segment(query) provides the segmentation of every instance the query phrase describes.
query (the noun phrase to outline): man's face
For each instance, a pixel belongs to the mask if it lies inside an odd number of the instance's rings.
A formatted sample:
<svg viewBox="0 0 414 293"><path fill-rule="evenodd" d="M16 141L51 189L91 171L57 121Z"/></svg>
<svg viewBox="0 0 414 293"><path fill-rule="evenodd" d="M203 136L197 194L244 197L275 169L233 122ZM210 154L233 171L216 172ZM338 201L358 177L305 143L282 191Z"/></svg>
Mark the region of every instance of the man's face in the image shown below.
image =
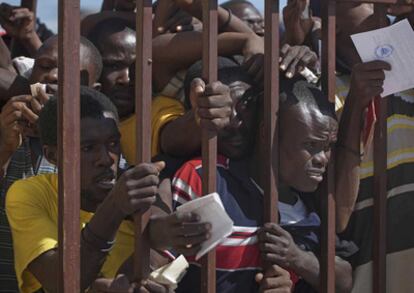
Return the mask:
<svg viewBox="0 0 414 293"><path fill-rule="evenodd" d="M113 114L105 115L109 118L83 118L81 121L81 179L82 201L87 203L88 207L94 209L103 201L114 186L117 177L120 154L120 134L116 122L113 118Z"/></svg>
<svg viewBox="0 0 414 293"><path fill-rule="evenodd" d="M218 132L218 149L221 154L232 159L237 159L246 156L251 150L255 136L256 124L258 108L257 103L259 96L257 92L247 83L241 81L237 81L229 84L232 100L233 98L233 107L235 110L237 115L230 125Z"/></svg>
<svg viewBox="0 0 414 293"><path fill-rule="evenodd" d="M256 34L260 36L264 36L264 20L261 14L254 6L248 4L242 3L244 4L237 4L230 8L233 14L235 15L248 25Z"/></svg>
<svg viewBox="0 0 414 293"><path fill-rule="evenodd" d="M134 113L135 102L134 83L135 76L134 75L136 38L134 33L129 30L123 30L125 31L115 33L103 38L99 46L103 61L103 71L101 76L102 92L110 98L117 108L120 117L125 118Z"/></svg>
<svg viewBox="0 0 414 293"><path fill-rule="evenodd" d="M322 115L318 110L312 109L302 105L291 106L281 115L280 128L280 136L279 173L283 182L301 192L311 192L315 191L322 180L331 154L331 145L336 141L337 127L337 123L332 117Z"/></svg>
<svg viewBox="0 0 414 293"><path fill-rule="evenodd" d="M30 79L30 84L39 83L48 84L48 92L53 93L57 91L58 75L58 37L52 37L46 41L36 54L35 62ZM80 60L81 84L83 85L92 87L96 81L96 70L90 61L85 56L85 48L81 45L80 52Z"/></svg>

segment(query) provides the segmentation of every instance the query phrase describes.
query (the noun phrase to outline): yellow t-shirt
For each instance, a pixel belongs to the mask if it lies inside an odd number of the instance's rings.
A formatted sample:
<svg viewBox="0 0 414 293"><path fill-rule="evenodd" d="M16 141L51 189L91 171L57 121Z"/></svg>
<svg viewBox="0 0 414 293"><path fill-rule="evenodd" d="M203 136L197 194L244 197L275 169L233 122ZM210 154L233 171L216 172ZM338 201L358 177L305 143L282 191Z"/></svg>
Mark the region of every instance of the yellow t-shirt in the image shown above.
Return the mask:
<svg viewBox="0 0 414 293"><path fill-rule="evenodd" d="M12 232L16 273L21 292L26 293L34 292L42 286L33 275L27 270L27 266L42 253L57 247L58 235L58 180L57 174L46 174L36 176L26 179L16 181L10 188L7 194L6 201L6 211ZM104 277L114 277L119 268L128 257L133 253L134 237L133 223L124 221L121 225L116 236L116 242L112 250L109 254L105 262L101 272ZM80 222L82 228L93 217L93 213L87 212L80 210Z"/></svg>
<svg viewBox="0 0 414 293"><path fill-rule="evenodd" d="M160 152L159 137L161 130L167 123L183 115L185 112L184 106L177 100L173 98L162 96L157 96L152 101L151 126L152 133L151 134L151 155L154 156ZM132 165L136 164L136 132L135 128L136 122L136 116L134 115L120 123L121 143L122 152L126 159L128 164Z"/></svg>

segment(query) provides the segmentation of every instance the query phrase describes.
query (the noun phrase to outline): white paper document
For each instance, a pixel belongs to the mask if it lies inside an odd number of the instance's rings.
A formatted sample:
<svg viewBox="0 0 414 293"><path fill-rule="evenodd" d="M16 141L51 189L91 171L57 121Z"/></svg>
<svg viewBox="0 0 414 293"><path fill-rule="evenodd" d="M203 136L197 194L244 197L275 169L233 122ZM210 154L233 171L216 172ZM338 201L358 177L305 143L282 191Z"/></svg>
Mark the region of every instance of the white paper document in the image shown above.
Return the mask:
<svg viewBox="0 0 414 293"><path fill-rule="evenodd" d="M172 262L167 264L160 268L154 271L150 275L150 279L157 282L157 283L162 284L168 287L170 292L174 292L173 290L177 289L178 284L185 274L189 266L189 264L183 255L181 255Z"/></svg>
<svg viewBox="0 0 414 293"><path fill-rule="evenodd" d="M200 251L196 254L196 260L197 260L216 246L232 233L233 227L233 222L224 209L220 197L216 192L186 203L176 208L178 213L185 212L193 212L200 216L200 222L207 222L212 225L210 238L202 244Z"/></svg>
<svg viewBox="0 0 414 293"><path fill-rule="evenodd" d="M414 32L407 19L403 20L391 26L367 32L352 35L351 37L358 52L363 62L367 62L377 60L383 60L392 65L392 71L385 71L385 79L383 87L384 91L381 96L383 97L409 89L414 88Z"/></svg>

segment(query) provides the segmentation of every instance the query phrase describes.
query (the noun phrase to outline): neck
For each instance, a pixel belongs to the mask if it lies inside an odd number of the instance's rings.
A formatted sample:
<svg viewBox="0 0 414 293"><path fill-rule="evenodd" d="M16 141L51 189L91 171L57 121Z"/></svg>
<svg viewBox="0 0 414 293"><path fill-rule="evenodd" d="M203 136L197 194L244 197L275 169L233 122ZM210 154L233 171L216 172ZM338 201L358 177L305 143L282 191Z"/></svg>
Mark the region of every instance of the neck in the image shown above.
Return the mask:
<svg viewBox="0 0 414 293"><path fill-rule="evenodd" d="M81 204L81 210L92 213L96 212L97 208L99 205L99 204L89 199L82 196L81 197L81 201L80 206Z"/></svg>
<svg viewBox="0 0 414 293"><path fill-rule="evenodd" d="M249 162L249 174L252 179L262 188L263 188L264 184L264 174L265 176L264 170L265 164L263 163L264 161L264 153L263 155L264 149L261 143L256 143Z"/></svg>

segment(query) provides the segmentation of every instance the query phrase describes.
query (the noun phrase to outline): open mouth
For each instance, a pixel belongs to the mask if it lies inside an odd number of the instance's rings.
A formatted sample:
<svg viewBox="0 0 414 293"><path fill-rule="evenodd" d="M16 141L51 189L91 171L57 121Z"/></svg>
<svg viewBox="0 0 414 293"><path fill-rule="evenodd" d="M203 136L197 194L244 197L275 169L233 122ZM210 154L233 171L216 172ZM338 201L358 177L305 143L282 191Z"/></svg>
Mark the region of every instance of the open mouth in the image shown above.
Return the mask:
<svg viewBox="0 0 414 293"><path fill-rule="evenodd" d="M315 181L320 182L323 180L324 171L318 171L314 170L316 171L308 171L307 173L310 178Z"/></svg>
<svg viewBox="0 0 414 293"><path fill-rule="evenodd" d="M109 190L113 188L115 184L116 181L115 176L113 172L108 172L103 175L98 177L96 181L95 181L98 187L102 189Z"/></svg>

